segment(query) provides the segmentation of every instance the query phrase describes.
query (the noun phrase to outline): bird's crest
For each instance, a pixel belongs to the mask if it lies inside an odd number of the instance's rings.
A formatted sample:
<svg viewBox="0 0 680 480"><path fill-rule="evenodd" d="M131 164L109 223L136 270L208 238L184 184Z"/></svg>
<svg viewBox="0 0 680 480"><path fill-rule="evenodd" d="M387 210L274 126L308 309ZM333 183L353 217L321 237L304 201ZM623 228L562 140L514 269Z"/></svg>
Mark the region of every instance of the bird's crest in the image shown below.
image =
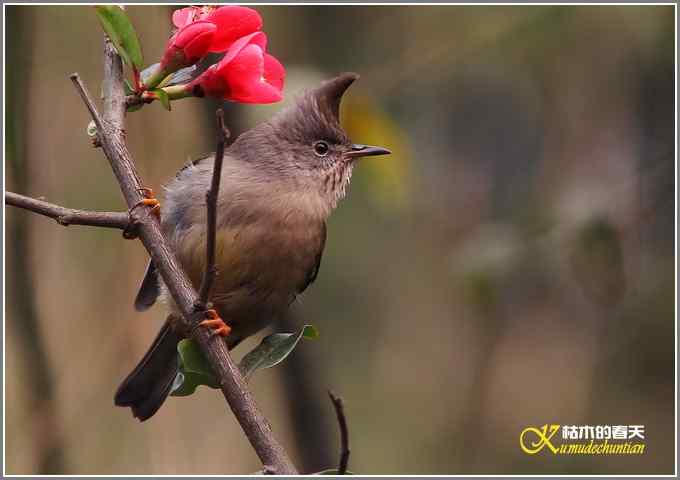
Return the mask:
<svg viewBox="0 0 680 480"><path fill-rule="evenodd" d="M329 122L333 123L340 124L339 113L342 96L352 83L360 77L355 73L343 73L336 77L325 82L318 88L309 93L315 98L320 112Z"/></svg>
<svg viewBox="0 0 680 480"><path fill-rule="evenodd" d="M354 73L344 73L334 78L326 81L318 88L308 91L299 98L296 103L281 111L269 122L276 126L277 130L285 132L288 138L306 145L321 138L340 144L348 143L349 139L341 126L339 116L340 104L343 94L347 89L359 76Z"/></svg>

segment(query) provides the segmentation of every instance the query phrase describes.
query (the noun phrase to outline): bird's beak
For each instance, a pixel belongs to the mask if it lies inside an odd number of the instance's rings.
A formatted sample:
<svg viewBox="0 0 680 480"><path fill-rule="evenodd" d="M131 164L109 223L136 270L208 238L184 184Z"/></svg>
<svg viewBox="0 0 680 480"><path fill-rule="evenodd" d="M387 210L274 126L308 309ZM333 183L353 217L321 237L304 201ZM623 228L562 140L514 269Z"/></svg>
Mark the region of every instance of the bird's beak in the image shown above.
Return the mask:
<svg viewBox="0 0 680 480"><path fill-rule="evenodd" d="M347 157L352 158L371 156L384 155L393 153L391 151L385 148L376 146L371 146L359 144L353 144L350 150L346 154Z"/></svg>

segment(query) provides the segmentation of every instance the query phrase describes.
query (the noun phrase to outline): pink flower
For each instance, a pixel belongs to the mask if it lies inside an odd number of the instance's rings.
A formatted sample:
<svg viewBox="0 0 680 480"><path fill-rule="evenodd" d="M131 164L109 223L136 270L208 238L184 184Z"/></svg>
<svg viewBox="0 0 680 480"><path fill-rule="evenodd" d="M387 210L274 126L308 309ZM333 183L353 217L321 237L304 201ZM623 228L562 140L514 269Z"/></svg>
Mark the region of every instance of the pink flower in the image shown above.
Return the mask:
<svg viewBox="0 0 680 480"><path fill-rule="evenodd" d="M192 92L197 96L206 95L243 103L273 103L281 100L285 76L285 69L277 59L265 52L267 40L265 33L257 32L241 38L233 43L221 61L217 64L210 67L201 75L186 86L186 90Z"/></svg>
<svg viewBox="0 0 680 480"><path fill-rule="evenodd" d="M262 29L262 19L258 12L250 8L232 5L219 7L213 6L192 6L177 10L173 14L173 24L181 29L195 22L202 21L212 22L216 25L217 31L209 51L217 53L225 51L230 47L233 42L242 37Z"/></svg>
<svg viewBox="0 0 680 480"><path fill-rule="evenodd" d="M198 20L202 20L215 10L218 7L206 5L207 6L191 6L184 8L178 9L173 12L172 19L174 26L180 29L193 22Z"/></svg>
<svg viewBox="0 0 680 480"><path fill-rule="evenodd" d="M165 72L171 72L196 63L209 52L218 28L214 23L208 21L200 20L188 24L179 30L169 41L161 60L161 69Z"/></svg>

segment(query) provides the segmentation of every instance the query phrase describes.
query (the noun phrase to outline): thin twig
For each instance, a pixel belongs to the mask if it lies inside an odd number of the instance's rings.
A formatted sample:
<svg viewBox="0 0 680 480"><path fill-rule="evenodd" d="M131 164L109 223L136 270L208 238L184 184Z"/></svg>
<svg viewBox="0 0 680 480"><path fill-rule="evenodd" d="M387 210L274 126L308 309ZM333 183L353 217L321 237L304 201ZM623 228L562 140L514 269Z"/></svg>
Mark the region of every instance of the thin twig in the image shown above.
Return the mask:
<svg viewBox="0 0 680 480"><path fill-rule="evenodd" d="M289 475L298 473L288 455L275 438L269 424L257 407L238 368L230 357L226 344L213 336L204 328L193 328L198 319L195 310L199 297L168 246L155 216L149 215L139 222L137 234L149 253L169 292L182 314L183 330L192 332L192 338L198 344L217 377L224 396L261 461L277 474ZM73 74L71 78L88 109L97 127L102 149L106 156L119 183L129 209L141 200L141 182L125 140L124 120L125 112L125 93L123 87L122 62L108 39L105 46L105 76L103 89L104 103L103 116L100 116L88 92L77 74Z"/></svg>
<svg viewBox="0 0 680 480"><path fill-rule="evenodd" d="M206 262L206 266L199 291L199 309L204 309L209 301L212 288L216 275L218 274L215 261L216 225L217 205L224 153L225 143L227 135L227 131L224 124L224 113L222 109L218 109L216 114L217 120L217 145L214 160L213 173L210 188L206 193L207 221Z"/></svg>
<svg viewBox="0 0 680 480"><path fill-rule="evenodd" d="M342 398L335 395L332 391L328 391L329 398L332 402L335 409L340 430L341 440L341 447L339 465L337 471L337 475L346 475L348 464L350 454L348 429L344 409L344 404Z"/></svg>
<svg viewBox="0 0 680 480"><path fill-rule="evenodd" d="M103 212L87 211L67 208L47 202L11 192L5 192L5 204L28 210L53 219L62 226L77 225L83 225L110 228L115 228L125 230L129 227L131 220L128 213L116 212Z"/></svg>

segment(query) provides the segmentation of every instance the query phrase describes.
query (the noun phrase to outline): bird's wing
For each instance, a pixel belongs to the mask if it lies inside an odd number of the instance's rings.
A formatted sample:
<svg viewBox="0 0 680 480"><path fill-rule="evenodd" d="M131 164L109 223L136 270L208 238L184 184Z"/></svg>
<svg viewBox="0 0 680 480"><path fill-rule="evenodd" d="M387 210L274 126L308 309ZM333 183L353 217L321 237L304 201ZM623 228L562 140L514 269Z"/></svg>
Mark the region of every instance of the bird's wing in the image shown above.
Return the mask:
<svg viewBox="0 0 680 480"><path fill-rule="evenodd" d="M150 308L155 302L160 293L160 281L155 266L152 261L149 261L145 274L140 286L134 302L134 306L137 311L144 311ZM176 174L176 181L182 179L182 172L204 160L212 157L208 154L191 161L178 170Z"/></svg>
<svg viewBox="0 0 680 480"><path fill-rule="evenodd" d="M196 165L202 161L213 157L214 153L209 153L211 154L207 154L200 156L197 158L188 162L184 165L177 171L176 176L179 180L181 177L182 172L191 167Z"/></svg>
<svg viewBox="0 0 680 480"><path fill-rule="evenodd" d="M142 281L137 295L135 299L134 306L137 311L144 311L150 308L155 302L160 293L160 285L158 276L155 265L152 261L149 261L144 277Z"/></svg>
<svg viewBox="0 0 680 480"><path fill-rule="evenodd" d="M303 283L298 289L298 294L303 293L316 279L320 268L321 262L326 240L327 233L326 228L325 222L322 222L322 228L320 234L320 239L318 251L316 256L315 261L312 267L308 273Z"/></svg>

